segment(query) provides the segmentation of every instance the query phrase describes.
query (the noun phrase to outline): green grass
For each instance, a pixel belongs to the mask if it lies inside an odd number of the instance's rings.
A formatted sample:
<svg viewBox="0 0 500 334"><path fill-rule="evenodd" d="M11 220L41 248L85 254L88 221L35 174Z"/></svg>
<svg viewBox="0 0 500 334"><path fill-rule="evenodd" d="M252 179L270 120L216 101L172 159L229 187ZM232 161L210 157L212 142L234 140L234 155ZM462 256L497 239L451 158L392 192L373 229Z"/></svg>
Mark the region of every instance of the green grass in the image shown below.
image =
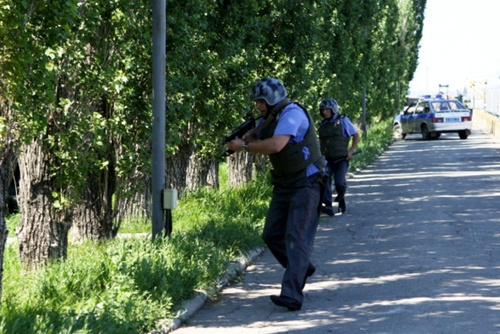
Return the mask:
<svg viewBox="0 0 500 334"><path fill-rule="evenodd" d="M359 154L355 155L350 162L350 170L353 171L364 167L375 160L393 141L392 118L373 125L368 131L366 135L362 135L357 148L363 151Z"/></svg>
<svg viewBox="0 0 500 334"><path fill-rule="evenodd" d="M52 263L35 271L25 271L18 260L17 244L13 243L7 245L4 256L3 293L0 309L0 333L145 333L154 329L160 319L171 318L182 301L191 297L197 289L214 290L218 279L224 272L229 261L239 254L264 245L260 237L271 195L269 180L262 180L237 188L227 187L227 172L223 167L220 174L221 186L219 190L205 189L186 195L173 212L173 231L170 238L153 242L149 238L141 237L124 239L120 238L104 243L93 243L73 244L69 246L67 260ZM358 147L364 151L356 156L351 163L351 169L361 168L375 159L392 141L392 128L389 121L372 127L362 139ZM120 233L151 233L151 223L147 221L131 220L124 223ZM10 231L15 231L19 217L15 215L7 218L7 224Z"/></svg>
<svg viewBox="0 0 500 334"><path fill-rule="evenodd" d="M119 233L127 234L148 233L152 233L152 225L151 220L144 218L130 218L126 220L125 220L120 227Z"/></svg>
<svg viewBox="0 0 500 334"><path fill-rule="evenodd" d="M19 214L12 214L6 217L6 226L9 232L9 235L7 236L11 237L14 236L15 231L17 226L19 222L20 216Z"/></svg>

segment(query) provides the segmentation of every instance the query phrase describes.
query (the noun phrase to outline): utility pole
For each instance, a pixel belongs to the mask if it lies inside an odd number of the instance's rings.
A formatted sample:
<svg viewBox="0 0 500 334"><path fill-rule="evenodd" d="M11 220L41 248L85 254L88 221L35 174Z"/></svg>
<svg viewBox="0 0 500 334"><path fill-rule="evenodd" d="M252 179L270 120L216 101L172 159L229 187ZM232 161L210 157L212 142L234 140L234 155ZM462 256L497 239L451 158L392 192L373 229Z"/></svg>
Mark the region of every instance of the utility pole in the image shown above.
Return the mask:
<svg viewBox="0 0 500 334"><path fill-rule="evenodd" d="M165 227L163 205L163 190L165 187L165 115L166 102L165 104L166 78L166 0L153 0L153 120L152 129L153 131L152 140L152 235L153 239L160 236Z"/></svg>

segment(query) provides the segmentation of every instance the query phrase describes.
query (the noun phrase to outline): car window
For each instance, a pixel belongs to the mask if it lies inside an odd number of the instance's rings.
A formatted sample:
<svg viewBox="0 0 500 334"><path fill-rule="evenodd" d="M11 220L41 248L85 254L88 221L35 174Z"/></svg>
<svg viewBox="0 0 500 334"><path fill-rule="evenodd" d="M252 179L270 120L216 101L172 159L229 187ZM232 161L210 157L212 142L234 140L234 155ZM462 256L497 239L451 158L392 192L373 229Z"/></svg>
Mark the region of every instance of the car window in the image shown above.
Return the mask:
<svg viewBox="0 0 500 334"><path fill-rule="evenodd" d="M422 113L424 109L424 105L422 103L418 105L415 109L415 113Z"/></svg>
<svg viewBox="0 0 500 334"><path fill-rule="evenodd" d="M437 112L445 112L450 110L451 109L450 104L448 101L438 101L432 103L433 109Z"/></svg>
<svg viewBox="0 0 500 334"><path fill-rule="evenodd" d="M428 102L421 102L416 108L415 113L420 113L429 112L429 106Z"/></svg>
<svg viewBox="0 0 500 334"><path fill-rule="evenodd" d="M404 114L410 114L414 112L416 107L416 103L412 103L406 107L404 111Z"/></svg>
<svg viewBox="0 0 500 334"><path fill-rule="evenodd" d="M455 110L459 110L468 109L465 106L458 101L449 101L450 109Z"/></svg>

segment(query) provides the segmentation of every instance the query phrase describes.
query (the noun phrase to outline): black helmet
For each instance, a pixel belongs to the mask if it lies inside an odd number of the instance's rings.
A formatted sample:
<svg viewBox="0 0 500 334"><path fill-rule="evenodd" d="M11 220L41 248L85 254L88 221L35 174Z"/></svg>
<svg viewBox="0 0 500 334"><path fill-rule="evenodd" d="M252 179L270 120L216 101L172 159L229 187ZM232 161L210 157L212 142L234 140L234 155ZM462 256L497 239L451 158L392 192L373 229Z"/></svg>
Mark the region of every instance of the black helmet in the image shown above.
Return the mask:
<svg viewBox="0 0 500 334"><path fill-rule="evenodd" d="M283 84L279 80L272 78L266 78L257 82L254 86L251 93L251 100L253 101L259 99L265 100L267 104L272 106L275 105L288 95Z"/></svg>
<svg viewBox="0 0 500 334"><path fill-rule="evenodd" d="M339 107L339 106L336 100L332 98L326 98L321 102L319 108L321 113L322 108L323 109L329 108L331 109L333 113L338 113Z"/></svg>

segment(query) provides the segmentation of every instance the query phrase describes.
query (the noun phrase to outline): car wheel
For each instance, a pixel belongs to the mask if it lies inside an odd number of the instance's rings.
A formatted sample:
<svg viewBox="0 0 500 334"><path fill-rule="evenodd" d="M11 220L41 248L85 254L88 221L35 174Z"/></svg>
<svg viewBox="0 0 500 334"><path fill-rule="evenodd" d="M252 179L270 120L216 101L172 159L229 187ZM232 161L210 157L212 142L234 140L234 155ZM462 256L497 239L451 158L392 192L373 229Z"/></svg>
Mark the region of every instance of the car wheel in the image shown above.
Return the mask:
<svg viewBox="0 0 500 334"><path fill-rule="evenodd" d="M435 140L439 139L440 136L442 134L438 132L430 132L430 138Z"/></svg>
<svg viewBox="0 0 500 334"><path fill-rule="evenodd" d="M458 132L460 139L467 139L468 135L467 131L463 130Z"/></svg>
<svg viewBox="0 0 500 334"><path fill-rule="evenodd" d="M421 128L421 134L423 139L425 140L429 140L430 138L430 134L426 125L424 123Z"/></svg>
<svg viewBox="0 0 500 334"><path fill-rule="evenodd" d="M402 132L402 129L400 124L395 124L393 127L393 133L394 139L399 140L404 139L406 136L406 134Z"/></svg>

